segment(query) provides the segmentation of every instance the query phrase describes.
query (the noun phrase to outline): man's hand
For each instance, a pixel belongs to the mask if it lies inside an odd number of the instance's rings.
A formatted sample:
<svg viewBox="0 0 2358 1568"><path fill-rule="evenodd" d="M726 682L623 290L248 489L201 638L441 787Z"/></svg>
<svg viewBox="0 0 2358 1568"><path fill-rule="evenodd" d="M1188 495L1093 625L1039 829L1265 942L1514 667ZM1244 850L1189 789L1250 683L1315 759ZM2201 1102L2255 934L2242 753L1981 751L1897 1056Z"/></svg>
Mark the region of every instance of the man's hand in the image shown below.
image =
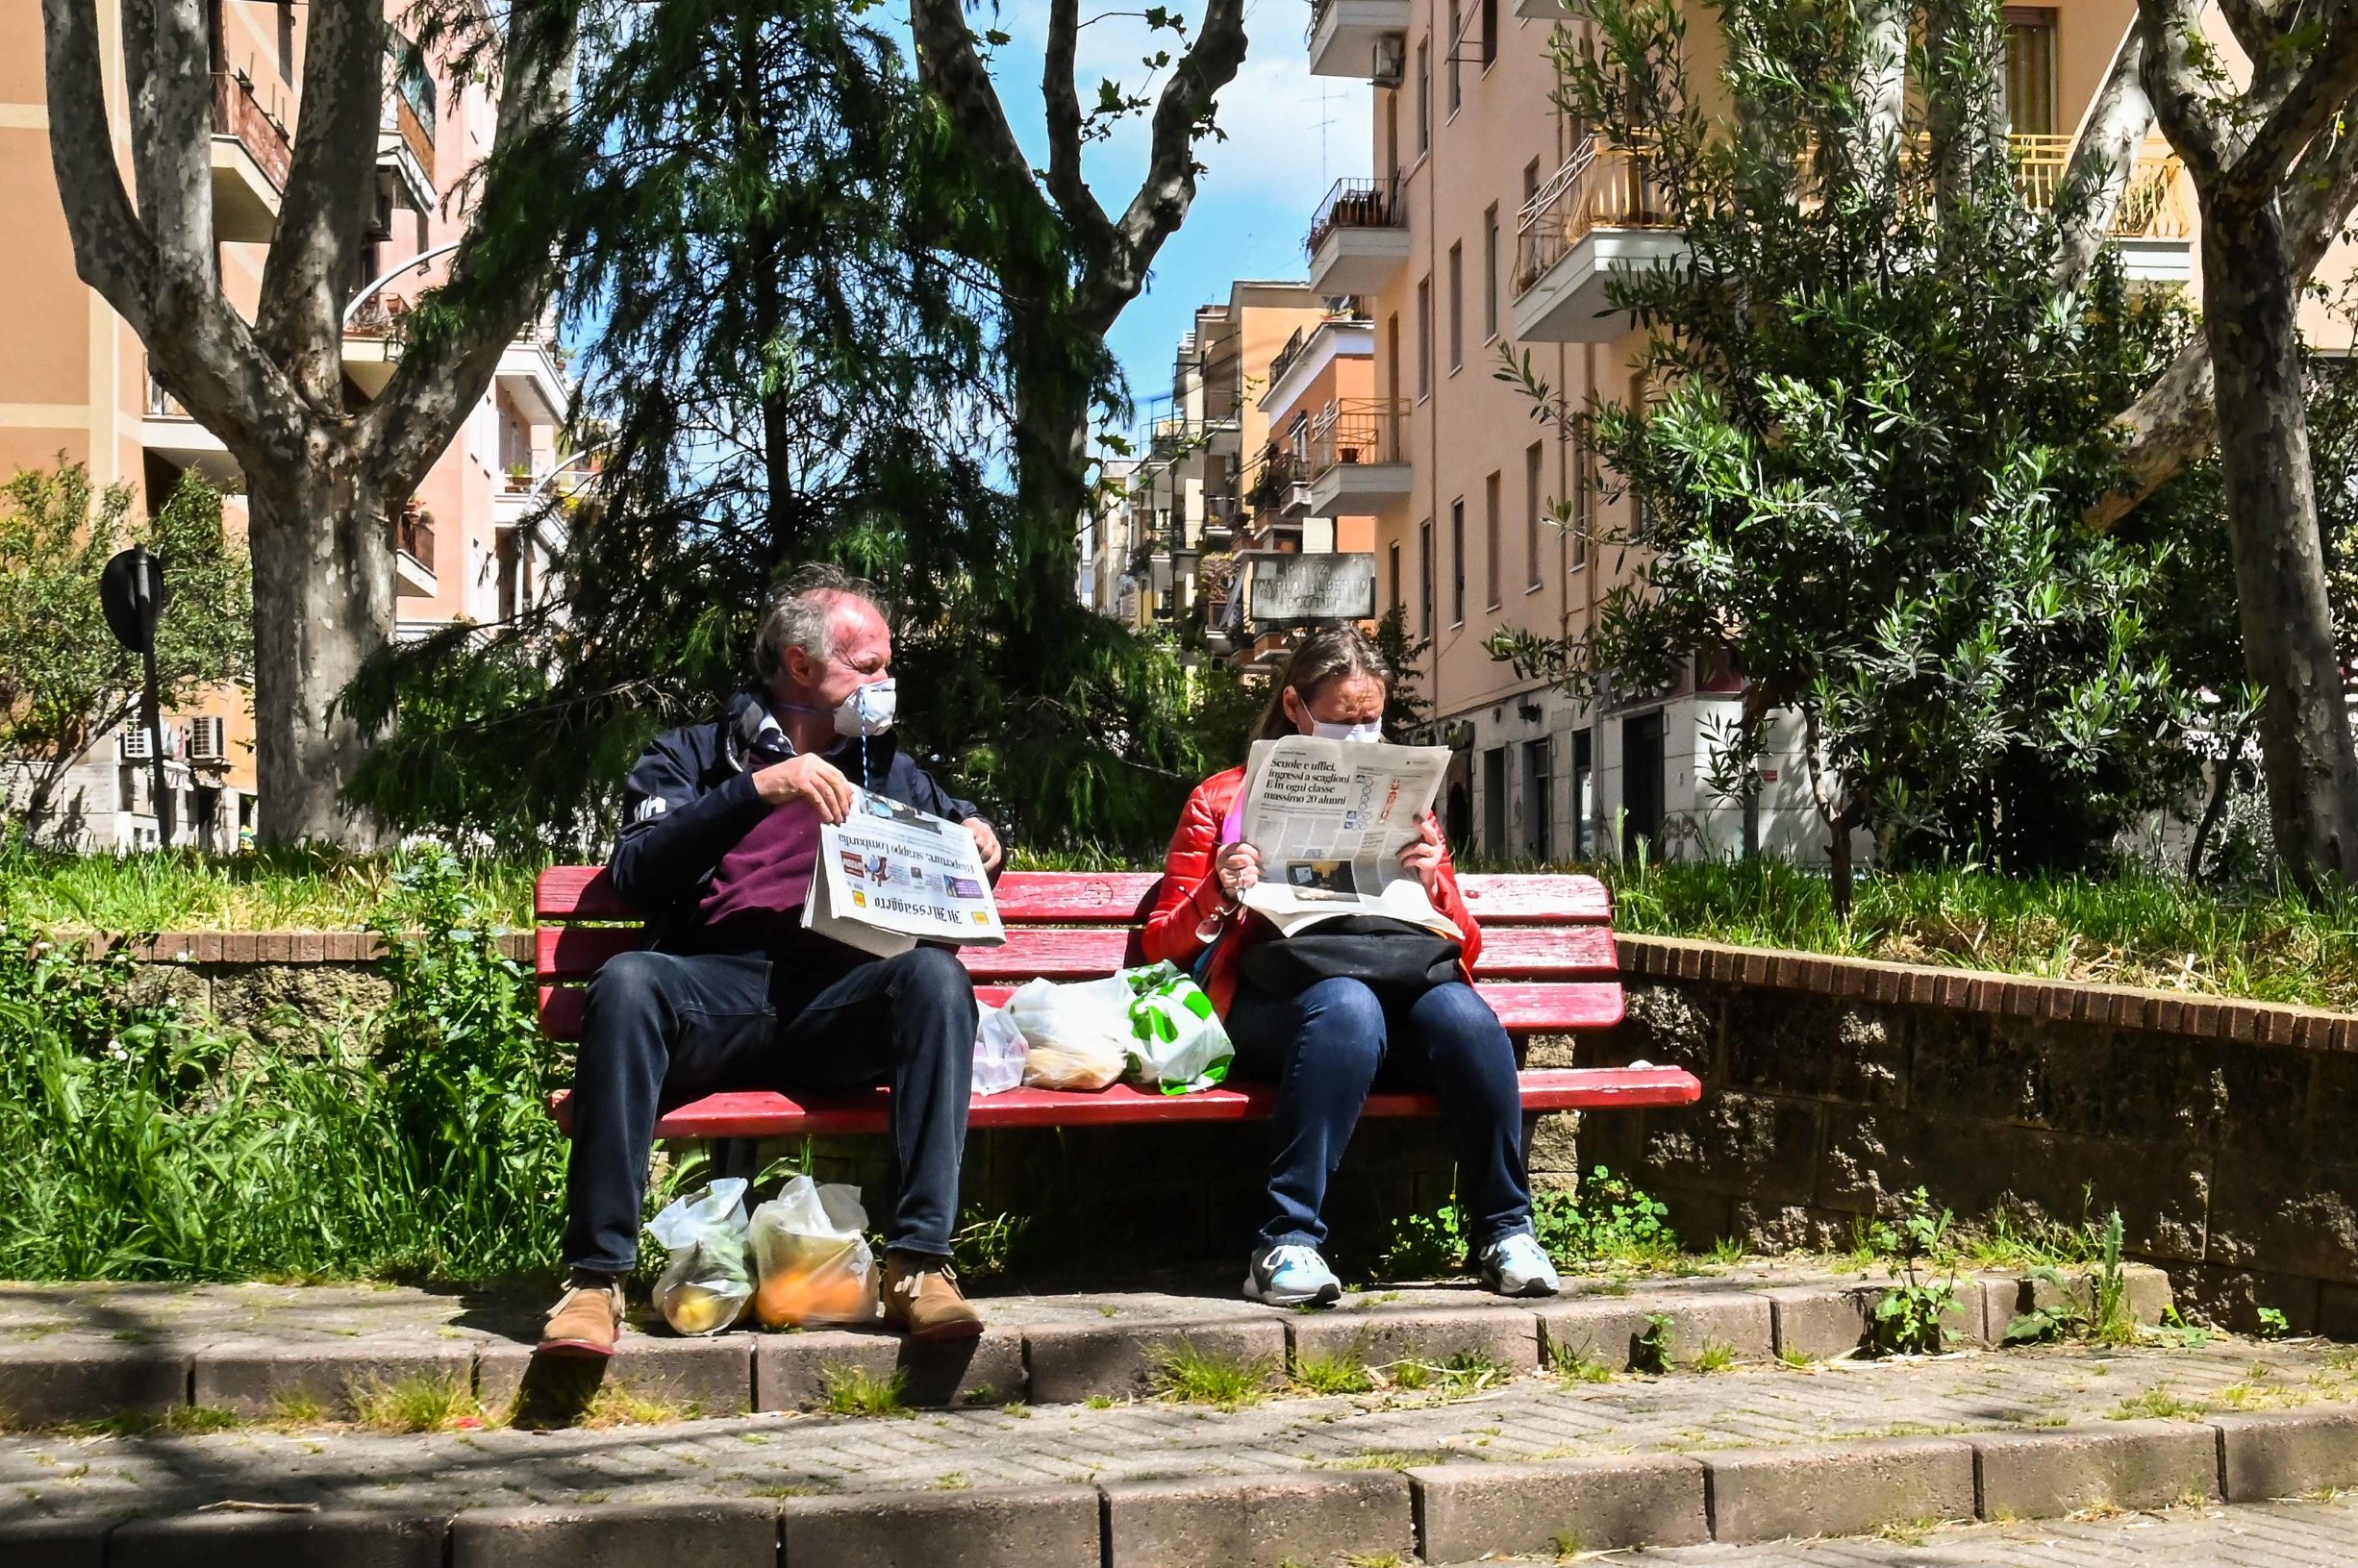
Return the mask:
<svg viewBox="0 0 2358 1568"><path fill-rule="evenodd" d="M964 818L964 825L974 837L980 853L984 870L988 873L995 871L1003 860L1003 849L991 824L979 817Z"/></svg>
<svg viewBox="0 0 2358 1568"><path fill-rule="evenodd" d="M1222 846L1216 859L1216 871L1222 890L1232 899L1240 897L1257 884L1261 875L1261 854L1255 845L1242 841Z"/></svg>
<svg viewBox="0 0 2358 1568"><path fill-rule="evenodd" d="M764 801L775 807L797 799L811 801L826 823L839 824L846 819L852 805L852 787L843 774L821 757L806 753L758 770L753 776L757 792Z"/></svg>
<svg viewBox="0 0 2358 1568"><path fill-rule="evenodd" d="M1423 821L1419 839L1403 847L1398 858L1404 869L1416 875L1430 898L1438 898L1443 851L1442 834L1437 824L1429 814Z"/></svg>

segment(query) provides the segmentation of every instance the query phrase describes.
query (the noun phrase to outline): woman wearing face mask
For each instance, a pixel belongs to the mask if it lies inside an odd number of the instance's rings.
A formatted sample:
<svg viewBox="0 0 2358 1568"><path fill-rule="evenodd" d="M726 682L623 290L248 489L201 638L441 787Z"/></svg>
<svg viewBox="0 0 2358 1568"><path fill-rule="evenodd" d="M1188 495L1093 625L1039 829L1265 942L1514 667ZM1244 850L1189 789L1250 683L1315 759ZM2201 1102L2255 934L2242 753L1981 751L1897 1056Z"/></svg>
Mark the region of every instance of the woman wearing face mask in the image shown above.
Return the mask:
<svg viewBox="0 0 2358 1568"><path fill-rule="evenodd" d="M1496 1016L1468 983L1482 934L1460 895L1441 830L1430 814L1399 859L1460 935L1455 943L1407 923L1355 916L1322 923L1289 939L1238 902L1262 873L1258 850L1239 840L1241 766L1207 779L1190 797L1172 839L1158 901L1142 934L1145 958L1197 968L1237 1049L1230 1079L1277 1084L1267 1216L1254 1244L1244 1294L1281 1307L1337 1301L1342 1287L1322 1258L1324 1196L1371 1087L1428 1086L1437 1093L1457 1152L1459 1198L1484 1283L1503 1295L1553 1295L1561 1282L1535 1237L1522 1151L1520 1101L1514 1049ZM1297 734L1378 742L1391 670L1365 635L1348 626L1311 634L1296 649L1253 733L1254 740Z"/></svg>

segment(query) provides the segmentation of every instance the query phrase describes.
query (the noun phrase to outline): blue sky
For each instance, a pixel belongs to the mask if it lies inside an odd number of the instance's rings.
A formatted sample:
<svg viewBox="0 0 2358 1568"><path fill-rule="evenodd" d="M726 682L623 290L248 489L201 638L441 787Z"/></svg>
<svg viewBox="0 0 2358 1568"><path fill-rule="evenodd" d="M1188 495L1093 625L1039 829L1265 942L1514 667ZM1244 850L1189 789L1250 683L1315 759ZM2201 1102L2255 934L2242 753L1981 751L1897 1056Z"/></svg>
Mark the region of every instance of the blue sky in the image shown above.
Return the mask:
<svg viewBox="0 0 2358 1568"><path fill-rule="evenodd" d="M1145 291L1126 309L1109 338L1143 417L1153 397L1167 397L1173 350L1198 304L1225 299L1232 279L1306 278L1302 242L1316 206L1335 178L1365 176L1371 166L1371 93L1366 83L1310 76L1303 35L1310 12L1307 0L1247 0L1247 59L1219 100L1218 121L1228 139L1204 143L1197 156L1207 167L1186 220L1158 255ZM1094 101L1098 80L1109 76L1134 90L1148 78L1141 57L1172 46L1170 33L1150 34L1139 18L1113 12L1131 0L1086 0L1077 68L1083 104ZM1039 91L1042 7L1011 0L995 23L1014 39L992 61L999 94L1017 137L1044 164L1044 134ZM1084 169L1102 206L1116 215L1138 189L1148 138L1141 118L1123 121L1116 135L1088 148ZM986 9L972 13L977 30L992 24ZM1191 21L1202 12L1197 4L1182 7Z"/></svg>

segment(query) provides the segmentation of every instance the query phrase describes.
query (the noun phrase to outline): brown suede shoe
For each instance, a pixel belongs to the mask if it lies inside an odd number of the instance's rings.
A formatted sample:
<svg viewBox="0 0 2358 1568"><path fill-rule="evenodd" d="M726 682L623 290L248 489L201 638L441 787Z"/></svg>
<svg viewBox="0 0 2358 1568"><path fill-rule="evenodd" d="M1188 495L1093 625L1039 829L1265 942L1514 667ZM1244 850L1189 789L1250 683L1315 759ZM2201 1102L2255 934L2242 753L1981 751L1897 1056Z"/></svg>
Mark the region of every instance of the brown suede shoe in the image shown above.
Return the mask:
<svg viewBox="0 0 2358 1568"><path fill-rule="evenodd" d="M984 1324L980 1314L963 1298L944 1260L914 1255L889 1253L883 1281L883 1309L886 1322L914 1339L929 1341L973 1338L983 1333Z"/></svg>
<svg viewBox="0 0 2358 1568"><path fill-rule="evenodd" d="M576 1283L568 1288L549 1315L537 1353L564 1356L608 1357L614 1355L623 1320L624 1293L619 1278L602 1285Z"/></svg>

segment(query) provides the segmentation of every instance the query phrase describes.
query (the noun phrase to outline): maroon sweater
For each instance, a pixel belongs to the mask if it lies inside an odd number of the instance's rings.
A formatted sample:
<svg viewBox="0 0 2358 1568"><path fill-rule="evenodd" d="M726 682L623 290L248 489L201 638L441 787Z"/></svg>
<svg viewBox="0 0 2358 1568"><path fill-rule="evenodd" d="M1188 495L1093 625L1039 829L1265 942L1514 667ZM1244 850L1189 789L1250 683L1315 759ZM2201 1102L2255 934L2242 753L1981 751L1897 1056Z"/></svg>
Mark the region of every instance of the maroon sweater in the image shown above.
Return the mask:
<svg viewBox="0 0 2358 1568"><path fill-rule="evenodd" d="M751 947L773 947L800 927L800 910L810 895L819 840L820 820L815 805L796 799L773 809L721 858L698 908L699 923L716 937L740 937Z"/></svg>

